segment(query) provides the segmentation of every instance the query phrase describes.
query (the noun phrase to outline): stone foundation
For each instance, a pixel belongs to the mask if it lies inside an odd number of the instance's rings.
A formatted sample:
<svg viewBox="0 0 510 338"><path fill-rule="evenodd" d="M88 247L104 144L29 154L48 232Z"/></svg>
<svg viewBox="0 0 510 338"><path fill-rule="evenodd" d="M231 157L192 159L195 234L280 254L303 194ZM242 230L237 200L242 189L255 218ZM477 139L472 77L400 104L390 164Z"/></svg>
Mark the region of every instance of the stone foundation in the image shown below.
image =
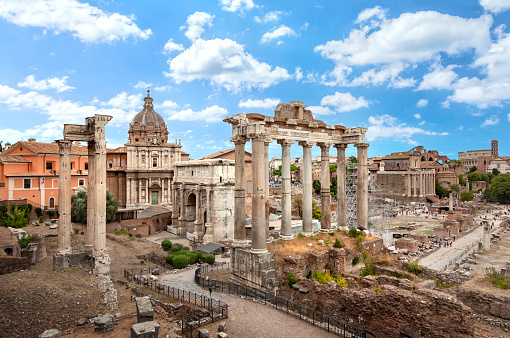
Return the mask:
<svg viewBox="0 0 510 338"><path fill-rule="evenodd" d="M276 273L274 269L274 261L272 258L272 254L268 252L264 253L252 253L249 248L245 248L232 246L231 251L231 263L232 273L246 282L251 283L269 290L273 290L277 288L278 284L276 277Z"/></svg>
<svg viewBox="0 0 510 338"><path fill-rule="evenodd" d="M103 303L110 311L114 311L118 308L118 304L117 291L114 286L112 281L109 276L103 275L99 275L98 277L100 280L98 284L98 290L102 293L103 299Z"/></svg>
<svg viewBox="0 0 510 338"><path fill-rule="evenodd" d="M84 252L79 252L62 255L58 254L53 254L53 271L79 265L84 265L89 263L91 257L90 252L82 251Z"/></svg>
<svg viewBox="0 0 510 338"><path fill-rule="evenodd" d="M110 271L110 265L111 261L107 251L106 249L105 249L98 252L94 252L92 259L93 273L96 275L109 275Z"/></svg>

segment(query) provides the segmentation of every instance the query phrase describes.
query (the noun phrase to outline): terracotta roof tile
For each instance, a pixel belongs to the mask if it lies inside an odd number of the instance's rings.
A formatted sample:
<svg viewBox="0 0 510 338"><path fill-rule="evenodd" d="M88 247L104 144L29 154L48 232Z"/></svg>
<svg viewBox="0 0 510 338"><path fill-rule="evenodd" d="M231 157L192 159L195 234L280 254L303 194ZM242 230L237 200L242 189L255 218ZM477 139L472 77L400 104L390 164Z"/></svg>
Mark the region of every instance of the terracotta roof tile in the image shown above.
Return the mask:
<svg viewBox="0 0 510 338"><path fill-rule="evenodd" d="M22 156L18 155L0 155L0 163L14 162L19 163L30 163L30 161L29 161Z"/></svg>
<svg viewBox="0 0 510 338"><path fill-rule="evenodd" d="M229 149L221 151L215 153L201 158L202 159L212 159L223 158L221 157L229 153L235 152L235 149ZM252 154L246 151L245 152L245 160L247 161L251 161L252 155Z"/></svg>
<svg viewBox="0 0 510 338"><path fill-rule="evenodd" d="M8 149L4 155L7 154L16 149L20 146L23 146L37 154L59 154L59 148L57 143L27 142L29 141L19 141ZM72 155L88 155L88 148L83 146L78 146L72 145L71 150Z"/></svg>
<svg viewBox="0 0 510 338"><path fill-rule="evenodd" d="M110 154L115 153L125 153L127 152L126 147L119 147L115 149L111 149L106 152Z"/></svg>

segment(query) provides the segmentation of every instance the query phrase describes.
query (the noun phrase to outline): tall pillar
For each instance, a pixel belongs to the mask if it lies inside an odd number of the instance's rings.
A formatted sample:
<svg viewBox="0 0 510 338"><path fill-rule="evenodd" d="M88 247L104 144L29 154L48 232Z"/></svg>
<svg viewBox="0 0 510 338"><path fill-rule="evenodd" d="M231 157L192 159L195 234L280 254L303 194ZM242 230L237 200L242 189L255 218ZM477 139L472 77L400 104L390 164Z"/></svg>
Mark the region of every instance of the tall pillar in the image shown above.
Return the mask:
<svg viewBox="0 0 510 338"><path fill-rule="evenodd" d="M126 206L127 206L131 204L130 200L131 198L131 179L127 178L126 179Z"/></svg>
<svg viewBox="0 0 510 338"><path fill-rule="evenodd" d="M211 205L210 207L211 200L210 202L211 187L207 186L206 189L206 217L207 217L205 225L205 233L203 239L204 243L206 243L210 242L214 240L213 227L213 225L210 220L211 220Z"/></svg>
<svg viewBox="0 0 510 338"><path fill-rule="evenodd" d="M149 198L149 191L150 179L148 178L146 179L145 192L145 202L146 204L150 204L151 202Z"/></svg>
<svg viewBox="0 0 510 338"><path fill-rule="evenodd" d="M337 212L337 227L343 227L347 226L347 210L346 187L346 167L345 150L348 146L345 144L338 144L334 146L337 148Z"/></svg>
<svg viewBox="0 0 510 338"><path fill-rule="evenodd" d="M329 157L329 153L330 143L319 143L321 150L321 231L329 232L331 228L331 210L330 203L331 199L330 190L330 178Z"/></svg>
<svg viewBox="0 0 510 338"><path fill-rule="evenodd" d="M58 210L59 214L58 239L58 246L57 255L64 255L72 253L71 240L71 233L72 229L71 224L71 171L70 167L71 151L71 146L72 142L70 141L59 140L58 143L60 156L59 175L59 189Z"/></svg>
<svg viewBox="0 0 510 338"><path fill-rule="evenodd" d="M95 160L96 170L96 181L94 186L95 194L95 200L90 201L94 204L96 223L94 229L94 251L97 255L106 248L106 170L106 141L103 139L95 142L96 150Z"/></svg>
<svg viewBox="0 0 510 338"><path fill-rule="evenodd" d="M254 253L263 253L267 252L266 247L266 231L265 216L266 210L265 185L265 163L266 165L264 147L265 135L263 134L255 134L249 137L252 139L252 173L253 177L252 212L252 244L251 251Z"/></svg>
<svg viewBox="0 0 510 338"><path fill-rule="evenodd" d="M239 136L231 138L231 140L235 145L235 201L234 224L234 238L233 242L236 244L246 242L246 228L245 221L246 217L245 210L246 183L245 170L245 144L247 141L246 137Z"/></svg>
<svg viewBox="0 0 510 338"><path fill-rule="evenodd" d="M268 147L272 140L269 138L264 139L264 169L265 177L264 181L265 187L264 186L265 198L265 215L266 237L266 243L270 243L272 240L269 233L269 216L270 212L269 189L269 162Z"/></svg>
<svg viewBox="0 0 510 338"><path fill-rule="evenodd" d="M142 179L138 178L136 180L138 183L138 189L137 204L141 204L142 202Z"/></svg>
<svg viewBox="0 0 510 338"><path fill-rule="evenodd" d="M88 168L89 166L88 175L87 200L93 201L97 199L95 186L96 182L96 159L95 142L88 142ZM94 247L94 236L95 218L96 212L94 203L87 203L87 225L85 233L85 247L87 251L92 251Z"/></svg>
<svg viewBox="0 0 510 338"><path fill-rule="evenodd" d="M179 223L179 228L178 235L185 234L187 230L186 221L187 219L185 213L185 203L184 199L185 183L181 183L180 188L180 206L179 219L178 217Z"/></svg>
<svg viewBox="0 0 510 338"><path fill-rule="evenodd" d="M303 186L302 209L302 230L303 234L311 234L313 230L312 226L312 166L311 168L312 161L311 150L313 143L302 141L298 144L303 147Z"/></svg>
<svg viewBox="0 0 510 338"><path fill-rule="evenodd" d="M172 213L172 227L177 228L179 227L178 220L179 216L178 211L179 209L177 203L177 190L178 188L176 183L172 181L171 188L171 193Z"/></svg>
<svg viewBox="0 0 510 338"><path fill-rule="evenodd" d="M292 234L291 211L291 199L292 201L291 191L290 148L295 141L291 140L278 140L278 144L282 146L282 195L281 222L281 238L285 240L289 240L293 238Z"/></svg>
<svg viewBox="0 0 510 338"><path fill-rule="evenodd" d="M194 225L194 234L198 235L199 225L201 224L200 219L200 188L201 190L200 186L197 186L196 191L196 210Z"/></svg>
<svg viewBox="0 0 510 338"><path fill-rule="evenodd" d="M368 162L367 153L368 143L360 143L355 145L357 147L358 163L358 170L357 203L357 222L358 228L364 230L368 229L368 166Z"/></svg>

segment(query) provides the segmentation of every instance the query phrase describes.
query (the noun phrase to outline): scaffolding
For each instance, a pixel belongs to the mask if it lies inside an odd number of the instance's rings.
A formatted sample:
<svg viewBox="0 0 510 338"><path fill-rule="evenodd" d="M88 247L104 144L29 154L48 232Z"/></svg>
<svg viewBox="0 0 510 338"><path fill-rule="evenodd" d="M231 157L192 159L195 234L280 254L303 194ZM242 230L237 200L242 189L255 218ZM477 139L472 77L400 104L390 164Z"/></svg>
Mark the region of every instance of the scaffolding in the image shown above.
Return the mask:
<svg viewBox="0 0 510 338"><path fill-rule="evenodd" d="M347 165L346 176L346 193L347 215L347 224L350 229L357 228L357 163L350 163Z"/></svg>

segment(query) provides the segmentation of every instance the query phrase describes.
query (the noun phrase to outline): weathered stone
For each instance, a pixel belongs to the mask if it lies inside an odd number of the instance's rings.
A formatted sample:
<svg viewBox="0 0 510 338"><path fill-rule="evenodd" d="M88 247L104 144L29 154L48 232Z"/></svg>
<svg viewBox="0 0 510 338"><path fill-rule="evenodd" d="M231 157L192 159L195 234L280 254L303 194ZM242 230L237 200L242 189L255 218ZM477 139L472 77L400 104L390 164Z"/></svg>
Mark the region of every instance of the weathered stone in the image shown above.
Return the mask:
<svg viewBox="0 0 510 338"><path fill-rule="evenodd" d="M157 338L159 333L159 329L160 327L158 323L154 321L148 321L146 322L134 324L131 328L131 338Z"/></svg>
<svg viewBox="0 0 510 338"><path fill-rule="evenodd" d="M59 330L55 329L45 330L40 336L39 334L39 338L58 338L60 337L60 333Z"/></svg>
<svg viewBox="0 0 510 338"><path fill-rule="evenodd" d="M136 301L137 315L137 319L138 323L153 321L154 319L154 310L150 301L149 297L138 297L134 300Z"/></svg>
<svg viewBox="0 0 510 338"><path fill-rule="evenodd" d="M224 332L219 332L217 336L219 338L228 338L228 334L227 334Z"/></svg>
<svg viewBox="0 0 510 338"><path fill-rule="evenodd" d="M199 329L200 337L205 338L209 338L210 336L209 331L205 329Z"/></svg>
<svg viewBox="0 0 510 338"><path fill-rule="evenodd" d="M417 284L418 289L419 288L430 289L434 289L436 286L436 282L433 280L426 280L422 282Z"/></svg>
<svg viewBox="0 0 510 338"><path fill-rule="evenodd" d="M87 324L89 320L85 317L80 318L77 322L77 325L80 326Z"/></svg>
<svg viewBox="0 0 510 338"><path fill-rule="evenodd" d="M218 332L226 332L226 322L220 322L218 328Z"/></svg>
<svg viewBox="0 0 510 338"><path fill-rule="evenodd" d="M106 315L99 316L94 319L94 326L95 332L102 332L102 333L111 331L113 330L114 320L113 321L114 316L110 314L106 314Z"/></svg>

